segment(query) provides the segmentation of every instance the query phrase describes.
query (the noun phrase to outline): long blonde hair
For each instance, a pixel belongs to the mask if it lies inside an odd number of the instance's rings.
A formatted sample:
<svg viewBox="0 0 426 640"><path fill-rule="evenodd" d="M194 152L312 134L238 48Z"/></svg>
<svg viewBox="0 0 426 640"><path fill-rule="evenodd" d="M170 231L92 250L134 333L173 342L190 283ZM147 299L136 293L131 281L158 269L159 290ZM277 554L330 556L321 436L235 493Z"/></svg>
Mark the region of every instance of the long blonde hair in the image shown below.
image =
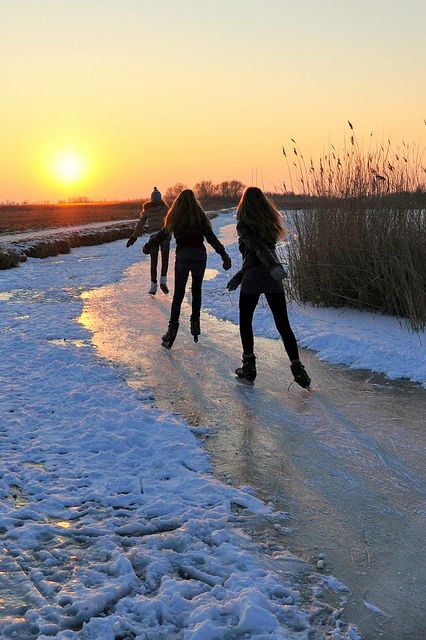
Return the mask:
<svg viewBox="0 0 426 640"><path fill-rule="evenodd" d="M281 215L265 195L261 189L257 187L247 187L243 193L237 207L237 220L246 223L264 242L276 242L285 236Z"/></svg>
<svg viewBox="0 0 426 640"><path fill-rule="evenodd" d="M185 227L194 228L202 228L206 226L211 227L211 223L209 219L196 198L194 192L190 189L184 189L175 199L170 208L167 214L164 222L164 226L169 233L178 231Z"/></svg>

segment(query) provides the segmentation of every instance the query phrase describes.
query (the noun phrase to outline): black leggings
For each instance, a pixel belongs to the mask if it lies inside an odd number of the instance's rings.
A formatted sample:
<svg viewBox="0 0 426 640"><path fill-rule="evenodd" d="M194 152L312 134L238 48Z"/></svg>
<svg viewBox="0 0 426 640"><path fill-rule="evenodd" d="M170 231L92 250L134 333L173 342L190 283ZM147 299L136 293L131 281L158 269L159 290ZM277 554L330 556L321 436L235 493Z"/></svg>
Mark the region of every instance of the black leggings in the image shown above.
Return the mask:
<svg viewBox="0 0 426 640"><path fill-rule="evenodd" d="M186 285L190 272L192 276L191 292L192 290L192 319L199 319L201 307L201 297L202 283L206 266L206 258L201 260L192 260L176 258L175 265L175 272L174 293L171 308L170 322L179 322L181 306L185 293Z"/></svg>
<svg viewBox="0 0 426 640"><path fill-rule="evenodd" d="M296 340L290 325L287 313L286 301L284 292L279 293L266 293L264 294L273 315L276 327L281 336L286 351L291 361L299 359L299 354ZM261 294L252 294L240 293L239 303L240 317L239 325L242 344L244 354L252 354L254 349L254 341L252 325L253 316Z"/></svg>
<svg viewBox="0 0 426 640"><path fill-rule="evenodd" d="M161 252L161 276L165 276L167 275L169 259L170 243L170 238L167 238L159 244L154 244L151 248L150 254L151 262L151 282L156 283L157 281L157 274L158 256L160 250Z"/></svg>

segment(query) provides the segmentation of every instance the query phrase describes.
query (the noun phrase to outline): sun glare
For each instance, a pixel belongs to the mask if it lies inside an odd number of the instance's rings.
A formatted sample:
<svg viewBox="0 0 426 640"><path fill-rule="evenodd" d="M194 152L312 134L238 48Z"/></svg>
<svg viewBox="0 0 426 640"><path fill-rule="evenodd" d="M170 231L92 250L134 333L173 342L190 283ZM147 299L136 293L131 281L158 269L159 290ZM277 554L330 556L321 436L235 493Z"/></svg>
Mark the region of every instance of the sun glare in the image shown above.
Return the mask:
<svg viewBox="0 0 426 640"><path fill-rule="evenodd" d="M66 152L57 156L54 162L53 169L55 176L59 181L65 184L73 184L78 182L84 178L86 171L86 164L82 156L74 152Z"/></svg>

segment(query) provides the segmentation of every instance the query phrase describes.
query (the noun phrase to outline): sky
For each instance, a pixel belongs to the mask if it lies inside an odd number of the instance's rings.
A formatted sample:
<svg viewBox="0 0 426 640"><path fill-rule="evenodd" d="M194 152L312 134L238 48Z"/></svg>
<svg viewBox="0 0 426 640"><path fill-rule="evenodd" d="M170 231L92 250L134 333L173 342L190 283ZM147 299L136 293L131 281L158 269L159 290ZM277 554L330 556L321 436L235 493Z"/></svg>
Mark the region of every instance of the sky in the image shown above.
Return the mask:
<svg viewBox="0 0 426 640"><path fill-rule="evenodd" d="M155 183L163 192L177 181L191 187L200 180L222 181L235 179L279 192L286 177L282 147L293 137L306 155L319 155L330 142L339 147L349 134L347 120L353 123L358 140L367 142L372 131L376 138L421 143L425 136L426 4L421 0L308 0L101 0L0 0L0 82L3 90L0 105L0 201L50 201L81 195L96 199L128 199L147 196Z"/></svg>

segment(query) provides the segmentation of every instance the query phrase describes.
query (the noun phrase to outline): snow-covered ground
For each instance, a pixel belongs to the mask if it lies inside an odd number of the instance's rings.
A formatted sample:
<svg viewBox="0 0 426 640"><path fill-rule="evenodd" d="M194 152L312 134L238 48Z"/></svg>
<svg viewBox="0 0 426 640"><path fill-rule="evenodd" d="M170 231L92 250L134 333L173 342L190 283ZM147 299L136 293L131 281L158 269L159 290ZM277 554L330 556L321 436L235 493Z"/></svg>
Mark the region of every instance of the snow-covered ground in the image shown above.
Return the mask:
<svg viewBox="0 0 426 640"><path fill-rule="evenodd" d="M0 450L0 533L4 552L0 561L0 637L7 639L114 640L183 638L189 640L248 638L252 640L324 638L358 638L354 627L343 628L331 612L325 624L322 604L303 599L294 582L281 572L279 554L272 563L235 524L235 513L248 512L268 518L275 527L285 527L285 516L256 498L249 486L238 489L214 479L196 432L176 416L153 409L150 391L137 392L126 385L118 370L98 358L91 344L91 334L79 321L85 291L119 280L131 264L146 257L140 253L141 243L127 251L123 240L111 244L77 249L69 255L43 260L31 259L17 269L1 273L0 288L1 399ZM300 343L318 350L320 357L415 379L426 386L424 343L390 319L362 313L291 308L291 319ZM237 296L223 290L229 275L218 269L218 276L204 284L204 307L222 317L237 320ZM267 310L260 307L256 317L256 330L263 335L276 336ZM232 222L232 216L222 216L214 221L215 227ZM318 575L317 590L334 581ZM210 254L209 267L221 266L219 257ZM236 247L229 250L237 259Z"/></svg>
<svg viewBox="0 0 426 640"><path fill-rule="evenodd" d="M210 474L209 461L194 433L178 417L152 409L148 389L144 395L129 389L116 370L98 358L91 345L90 332L79 323L84 291L119 279L128 265L142 257L139 252L126 250L123 242L75 250L71 255L41 260L31 259L19 268L2 273L0 296L1 354L1 414L0 531L3 547L0 576L2 620L0 629L2 638L112 639L151 638L213 639L235 637L260 638L307 638L321 626L320 604L304 603L298 591L265 561L259 549L233 524L234 512L246 510L269 518L278 527L286 518L253 496L249 488L237 489L215 480ZM356 637L353 629L339 631L339 623L331 616L327 627L335 638Z"/></svg>

